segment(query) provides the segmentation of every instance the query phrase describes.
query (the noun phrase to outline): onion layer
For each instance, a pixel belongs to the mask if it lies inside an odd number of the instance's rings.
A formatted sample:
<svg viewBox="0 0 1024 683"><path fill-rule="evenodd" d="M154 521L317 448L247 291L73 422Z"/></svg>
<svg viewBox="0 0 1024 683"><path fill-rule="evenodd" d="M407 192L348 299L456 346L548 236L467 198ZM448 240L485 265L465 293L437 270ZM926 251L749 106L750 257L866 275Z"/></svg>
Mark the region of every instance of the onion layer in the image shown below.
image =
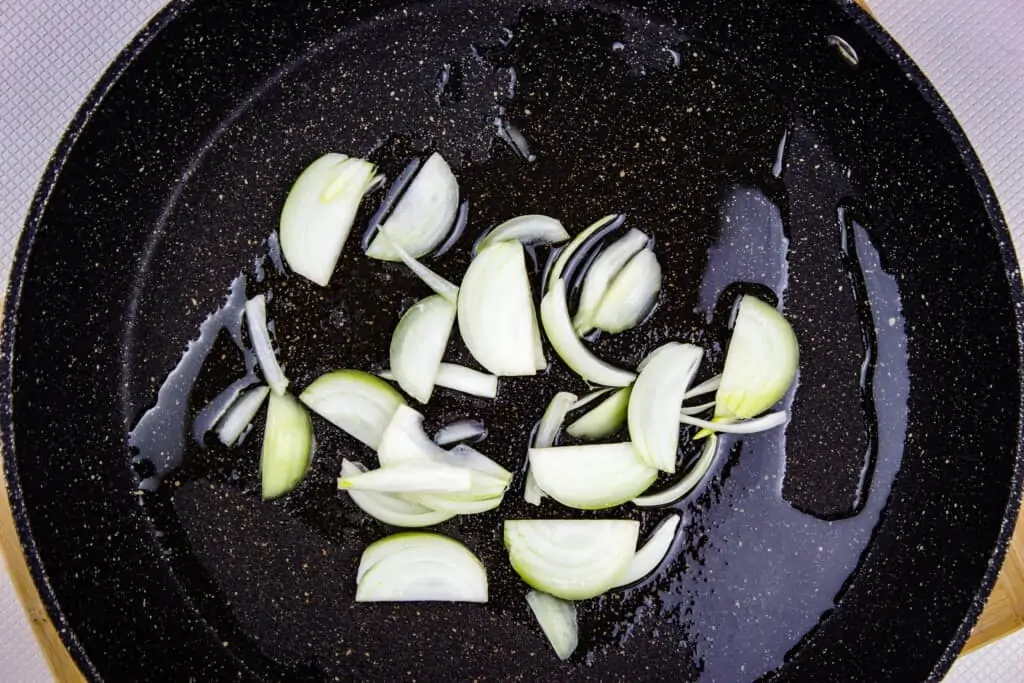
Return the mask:
<svg viewBox="0 0 1024 683"><path fill-rule="evenodd" d="M391 370L400 386L411 396L422 403L428 403L433 392L435 382L454 322L456 313L456 305L439 295L433 295L418 302L403 315L393 334L390 349Z"/></svg>
<svg viewBox="0 0 1024 683"><path fill-rule="evenodd" d="M371 374L355 370L340 370L323 375L312 383L299 397L301 401L318 414L371 448L377 449L384 433L397 409L405 404L405 400L395 389L379 378Z"/></svg>
<svg viewBox="0 0 1024 683"><path fill-rule="evenodd" d="M312 456L313 438L311 419L302 404L289 394L271 394L267 416L260 465L262 496L264 500L278 498L294 490L304 478Z"/></svg>
<svg viewBox="0 0 1024 683"><path fill-rule="evenodd" d="M441 535L421 532L406 532L385 538L371 545L364 552L357 578L356 602L398 601L423 602L472 602L485 603L488 599L488 586L485 568L472 552L459 542Z"/></svg>
<svg viewBox="0 0 1024 683"><path fill-rule="evenodd" d="M530 467L539 487L548 495L568 507L587 510L611 508L629 501L650 487L658 477L658 470L641 461L631 443L623 443L531 449L529 453Z"/></svg>

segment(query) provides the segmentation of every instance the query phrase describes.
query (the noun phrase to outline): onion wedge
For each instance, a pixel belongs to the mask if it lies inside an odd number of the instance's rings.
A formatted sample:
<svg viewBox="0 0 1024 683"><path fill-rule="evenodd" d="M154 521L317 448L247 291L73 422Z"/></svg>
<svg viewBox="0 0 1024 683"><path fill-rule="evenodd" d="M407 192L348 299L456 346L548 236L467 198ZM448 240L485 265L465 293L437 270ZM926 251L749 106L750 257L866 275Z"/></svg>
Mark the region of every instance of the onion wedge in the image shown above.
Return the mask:
<svg viewBox="0 0 1024 683"><path fill-rule="evenodd" d="M636 521L599 519L595 520L507 520L504 525L504 541L513 568L527 584L538 590L566 600L578 600L596 597L612 588L627 574L635 553L639 526Z"/></svg>
<svg viewBox="0 0 1024 683"><path fill-rule="evenodd" d="M406 402L395 389L379 378L371 374L355 370L340 370L323 375L312 383L299 397L310 409L371 448L377 449L384 433L397 409Z"/></svg>
<svg viewBox="0 0 1024 683"><path fill-rule="evenodd" d="M449 363L442 362L439 367L435 383L440 386L467 394L492 399L497 396L498 384L498 378L494 375L480 372L471 368Z"/></svg>
<svg viewBox="0 0 1024 683"><path fill-rule="evenodd" d="M391 370L401 388L414 398L424 404L428 403L433 392L434 385L456 316L456 306L440 295L433 295L418 302L403 315L393 333L390 349Z"/></svg>
<svg viewBox="0 0 1024 683"><path fill-rule="evenodd" d="M309 415L301 403L289 394L271 394L267 416L260 465L262 496L264 500L278 498L294 490L304 478L312 457L313 441L312 425Z"/></svg>
<svg viewBox="0 0 1024 683"><path fill-rule="evenodd" d="M416 503L405 500L398 496L384 493L349 489L346 492L355 504L370 516L386 524L407 528L417 528L436 525L454 517L453 513L440 512ZM359 463L342 460L341 477L351 477L368 471Z"/></svg>
<svg viewBox="0 0 1024 683"><path fill-rule="evenodd" d="M544 297L541 304L541 317L545 333L559 357L575 372L585 380L605 386L620 387L628 386L636 377L635 373L610 365L593 354L575 334L569 314L566 300L565 281L559 278L555 280L551 289Z"/></svg>
<svg viewBox="0 0 1024 683"><path fill-rule="evenodd" d="M488 602L488 588L486 571L482 563L461 543L442 535L420 532L406 532L385 538L371 545L364 552L357 581L356 602L398 601L421 602Z"/></svg>
<svg viewBox="0 0 1024 683"><path fill-rule="evenodd" d="M522 215L509 220L497 226L482 238L474 248L474 253L478 253L497 242L515 240L525 244L539 243L559 243L569 239L569 235L560 221L543 215Z"/></svg>
<svg viewBox="0 0 1024 683"><path fill-rule="evenodd" d="M624 267L639 251L643 250L650 239L647 235L635 229L631 229L628 233L604 249L586 272L576 314L573 320L574 328L579 336L585 336L593 327L593 319L612 282Z"/></svg>
<svg viewBox="0 0 1024 683"><path fill-rule="evenodd" d="M562 250L558 255L546 279L548 292L552 287L557 279L561 279L565 269L572 257L586 242L593 234L604 228L608 227L613 223L625 221L625 215L611 214L596 221L574 237Z"/></svg>
<svg viewBox="0 0 1024 683"><path fill-rule="evenodd" d="M682 518L679 514L670 514L658 524L642 547L635 554L629 570L616 587L625 586L639 581L647 577L664 561L671 547Z"/></svg>
<svg viewBox="0 0 1024 683"><path fill-rule="evenodd" d="M507 482L466 468L442 463L404 463L398 466L385 467L350 476L343 476L338 479L338 488L344 490L349 489L390 493L411 493L466 494L477 499L483 499L502 495Z"/></svg>
<svg viewBox="0 0 1024 683"><path fill-rule="evenodd" d="M251 341L261 369L268 384L276 394L283 395L289 385L289 381L281 368L275 354L267 325L265 296L261 294L247 301L245 307L245 316Z"/></svg>
<svg viewBox="0 0 1024 683"><path fill-rule="evenodd" d="M670 343L664 346L650 360L634 384L627 413L630 436L641 458L649 465L670 473L675 472L679 435L679 413L684 394L698 371L703 355L702 348L687 344Z"/></svg>
<svg viewBox="0 0 1024 683"><path fill-rule="evenodd" d="M459 287L439 275L412 256L398 244L392 243L382 228L378 239L384 239L408 268L437 294L454 304L457 300L459 293Z"/></svg>
<svg viewBox="0 0 1024 683"><path fill-rule="evenodd" d="M537 371L535 350L540 343L522 245L517 242L497 242L481 252L471 263L463 279L458 305L458 323L462 338L474 358L492 374L500 376L519 376L534 375Z"/></svg>
<svg viewBox="0 0 1024 683"><path fill-rule="evenodd" d="M378 459L382 467L386 468L409 463L444 463L448 453L428 437L423 428L423 415L406 405L402 405L397 408L382 435L377 450Z"/></svg>
<svg viewBox="0 0 1024 683"><path fill-rule="evenodd" d="M578 625L575 605L570 601L566 601L538 591L530 591L526 597L526 601L559 659L564 661L570 657L578 646Z"/></svg>
<svg viewBox="0 0 1024 683"><path fill-rule="evenodd" d="M626 423L627 412L631 391L630 386L618 390L584 415L576 420L567 427L567 433L574 437L587 440L596 440L606 438L618 432Z"/></svg>
<svg viewBox="0 0 1024 683"><path fill-rule="evenodd" d="M435 153L430 156L407 187L391 213L380 227L380 231L370 244L365 253L372 258L391 261L402 260L394 247L395 243L415 258L424 256L441 244L451 229L458 211L459 199L458 183L448 164L440 155Z"/></svg>
<svg viewBox="0 0 1024 683"><path fill-rule="evenodd" d="M785 424L788 419L787 411L779 411L763 415L757 418L737 421L729 419L719 419L708 421L700 419L681 411L679 417L679 422L693 426L701 427L702 431L738 434L751 434L769 430ZM707 434L700 434L701 438Z"/></svg>
<svg viewBox="0 0 1024 683"><path fill-rule="evenodd" d="M541 419L534 436L533 448L547 448L553 445L567 413L573 405L578 403L577 395L567 392L559 392L550 401ZM524 491L524 498L526 502L535 505L540 505L541 501L545 494L538 484L527 459L527 476Z"/></svg>
<svg viewBox="0 0 1024 683"><path fill-rule="evenodd" d="M594 327L610 333L619 333L635 327L653 308L662 284L662 271L656 255L649 249L643 249L632 258L615 278L601 300L598 308L592 318Z"/></svg>
<svg viewBox="0 0 1024 683"><path fill-rule="evenodd" d="M229 446L235 445L255 417L271 390L265 386L258 386L248 390L235 400L219 423L217 429L217 435L222 444Z"/></svg>
<svg viewBox="0 0 1024 683"><path fill-rule="evenodd" d="M285 202L280 219L280 240L283 256L292 270L322 287L327 286L351 230L359 204L366 193L378 184L381 178L375 175L376 167L372 162L333 153L324 156L314 162L302 172L294 184Z"/></svg>
<svg viewBox="0 0 1024 683"><path fill-rule="evenodd" d="M694 465L684 474L680 480L665 490L634 499L633 504L642 507L649 507L672 504L684 497L699 485L710 469L716 457L718 441L716 435L711 435L705 444L702 454Z"/></svg>
<svg viewBox="0 0 1024 683"><path fill-rule="evenodd" d="M715 418L752 418L767 410L780 400L795 380L798 367L799 353L797 340L790 324L776 309L755 297L747 295L740 299L735 324L728 348L721 382L716 395Z"/></svg>
<svg viewBox="0 0 1024 683"><path fill-rule="evenodd" d="M631 443L624 443L560 447L552 448L534 448L529 451L530 467L538 485L545 493L564 505L578 509L590 510L610 508L628 502L648 489L658 477L658 470L648 465L639 458Z"/></svg>

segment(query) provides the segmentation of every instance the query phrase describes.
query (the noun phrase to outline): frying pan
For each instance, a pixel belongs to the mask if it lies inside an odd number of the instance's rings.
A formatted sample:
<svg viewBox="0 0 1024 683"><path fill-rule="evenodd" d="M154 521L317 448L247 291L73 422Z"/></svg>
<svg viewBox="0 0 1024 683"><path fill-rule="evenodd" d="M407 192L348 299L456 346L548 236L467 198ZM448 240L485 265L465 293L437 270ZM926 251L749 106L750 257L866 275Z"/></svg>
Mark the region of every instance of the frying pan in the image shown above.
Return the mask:
<svg viewBox="0 0 1024 683"><path fill-rule="evenodd" d="M906 55L855 5L820 1L560 2L195 2L172 2L122 54L81 109L44 176L18 250L3 327L2 434L11 504L33 577L66 644L85 674L94 680L659 680L900 681L940 679L961 647L998 571L1018 503L1021 473L1021 287L1009 235L981 167L947 109ZM502 518L567 515L555 506L529 510L514 487L500 512L442 526L477 552L489 568L493 598L487 606L353 605L355 561L366 543L390 531L359 514L332 486L342 456L359 452L347 437L317 422L318 451L306 482L284 502L262 503L257 492L258 437L231 451L192 439L191 418L221 389L245 374L246 359L222 321L230 286L270 291L279 344L296 387L335 367L379 368L388 333L420 287L403 269L367 262L351 240L329 289L321 290L274 267L268 240L291 178L328 149L370 156L393 177L410 157L437 150L451 160L470 205L470 232L523 212L556 214L574 231L613 210L654 235L667 276L660 306L642 329L596 342L598 352L629 365L670 337L703 344L712 366L722 364L729 302L746 290L781 302L800 339L803 357L787 430L727 442L708 482L679 505L687 520L667 567L636 589L580 604L582 646L566 664L555 661L521 601L525 589L506 565L499 542ZM557 363L545 377L507 381L494 404L446 395L427 411L432 424L471 414L489 424L488 452L511 468L521 461L533 422L554 390L580 387ZM430 264L455 279L467 264L465 244ZM639 518L646 532L663 513L622 508L604 514ZM472 362L455 347L451 360Z"/></svg>

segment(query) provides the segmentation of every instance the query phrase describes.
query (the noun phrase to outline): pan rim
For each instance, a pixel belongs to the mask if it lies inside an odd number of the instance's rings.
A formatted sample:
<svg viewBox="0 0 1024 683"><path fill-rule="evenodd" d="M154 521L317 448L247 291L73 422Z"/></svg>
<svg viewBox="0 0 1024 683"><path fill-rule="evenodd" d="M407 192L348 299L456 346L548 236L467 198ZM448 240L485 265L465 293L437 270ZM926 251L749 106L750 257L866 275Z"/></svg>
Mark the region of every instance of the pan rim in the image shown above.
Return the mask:
<svg viewBox="0 0 1024 683"><path fill-rule="evenodd" d="M15 450L13 423L13 391L14 345L17 332L16 317L36 235L53 189L61 179L64 164L76 146L77 140L116 83L147 46L195 0L173 0L154 15L105 69L68 124L42 175L31 202L12 261L0 329L0 458L17 536L35 588L67 651L88 680L101 680L100 673L77 638L72 625L68 623L43 566L27 515L17 465L12 456ZM983 164L952 111L918 65L872 15L857 2L831 1L903 69L909 82L922 97L953 144L980 198L995 234L1014 308L1017 333L1017 375L1024 375L1024 286L1013 238ZM927 678L930 683L939 683L960 654L996 582L1010 544L1021 503L1024 481L1024 392L1017 407L1017 447L1010 495L1003 513L1001 528L988 558L986 570L959 627Z"/></svg>

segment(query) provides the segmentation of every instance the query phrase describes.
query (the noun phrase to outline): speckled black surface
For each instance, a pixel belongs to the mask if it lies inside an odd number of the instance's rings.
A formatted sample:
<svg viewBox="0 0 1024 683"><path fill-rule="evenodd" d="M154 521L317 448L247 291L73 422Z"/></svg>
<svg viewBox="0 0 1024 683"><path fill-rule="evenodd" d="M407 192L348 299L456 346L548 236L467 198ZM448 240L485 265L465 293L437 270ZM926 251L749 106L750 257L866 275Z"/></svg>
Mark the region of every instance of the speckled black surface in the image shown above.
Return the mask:
<svg viewBox="0 0 1024 683"><path fill-rule="evenodd" d="M547 3L521 10L500 4L174 2L120 58L81 112L47 172L18 253L4 326L3 429L9 490L31 568L62 635L85 672L97 680L538 680L665 680L908 681L940 678L963 642L995 576L1017 504L1021 415L1020 284L1009 236L981 169L951 117L917 71L859 10L824 3ZM630 365L666 336L708 344L710 364L721 363L723 309L736 279L784 301L805 356L788 433L732 443L710 486L681 506L690 522L667 574L633 591L582 605L582 652L558 665L521 604L521 588L500 558L498 514L443 527L479 552L489 566L494 598L488 606L353 606L354 562L366 541L386 533L331 490L339 458L357 447L318 422L319 453L308 481L287 501L263 505L255 494L255 441L234 452L194 447L155 494L138 497L126 437L206 316L221 305L231 281L263 255L290 177L327 148L370 155L393 176L411 154L436 148L452 160L468 198L473 232L515 213L553 212L575 230L608 211L627 211L632 225L653 231L667 272L666 295L645 330L598 342L601 352ZM282 347L304 349L286 360L297 387L331 366L383 364L378 350L417 284L398 267L366 274L352 241L329 291L272 273L251 288L268 288ZM512 466L547 396L572 380L558 369L542 379L509 382L497 405L443 396L430 420L479 414L491 429L488 452ZM229 341L218 342L191 398L197 407L244 370ZM528 164L496 137L495 117L522 130L538 160ZM828 35L841 35L861 57L854 69L828 43ZM455 250L433 265L457 276L466 255ZM502 515L529 515L515 490Z"/></svg>

